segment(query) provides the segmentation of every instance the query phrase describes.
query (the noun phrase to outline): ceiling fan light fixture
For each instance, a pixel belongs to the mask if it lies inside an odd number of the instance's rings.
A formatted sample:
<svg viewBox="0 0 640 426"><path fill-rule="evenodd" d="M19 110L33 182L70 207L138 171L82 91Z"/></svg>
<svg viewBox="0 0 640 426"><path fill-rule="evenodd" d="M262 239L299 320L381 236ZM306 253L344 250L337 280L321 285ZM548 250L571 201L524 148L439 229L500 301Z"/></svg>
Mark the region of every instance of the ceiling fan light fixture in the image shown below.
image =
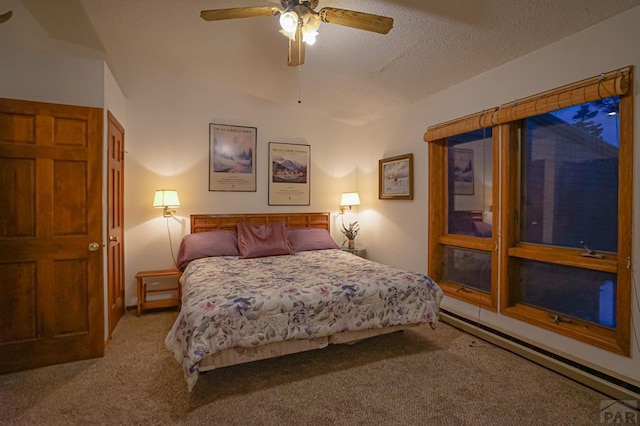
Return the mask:
<svg viewBox="0 0 640 426"><path fill-rule="evenodd" d="M310 32L317 32L322 22L319 15L317 14L312 13L308 13L303 16L304 29L305 28Z"/></svg>
<svg viewBox="0 0 640 426"><path fill-rule="evenodd" d="M303 34L303 41L309 45L315 44L316 38L318 35L318 30L320 26L321 22L320 17L316 14L312 13L308 13L302 16L303 24L302 28Z"/></svg>
<svg viewBox="0 0 640 426"><path fill-rule="evenodd" d="M282 30L289 34L293 33L294 35L298 25L298 21L299 19L297 14L293 11L282 13L279 20Z"/></svg>
<svg viewBox="0 0 640 426"><path fill-rule="evenodd" d="M303 42L304 42L308 45L313 45L315 44L318 33L319 32L311 32L305 31L303 28Z"/></svg>

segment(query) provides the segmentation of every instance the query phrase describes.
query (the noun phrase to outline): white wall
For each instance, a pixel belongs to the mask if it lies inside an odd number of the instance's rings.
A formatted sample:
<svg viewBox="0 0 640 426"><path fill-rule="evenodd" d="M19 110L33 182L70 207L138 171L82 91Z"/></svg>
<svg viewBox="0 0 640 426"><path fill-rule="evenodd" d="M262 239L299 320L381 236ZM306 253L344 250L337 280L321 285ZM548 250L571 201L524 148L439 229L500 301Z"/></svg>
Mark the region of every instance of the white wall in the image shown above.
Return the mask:
<svg viewBox="0 0 640 426"><path fill-rule="evenodd" d="M251 213L297 211L314 212L337 212L341 192L355 190L357 173L355 159L361 154L353 142L357 129L342 124L304 115L297 111L294 104L291 108L277 107L256 98L225 92L206 83L188 80L153 67L139 69L140 76L133 93L127 97L126 157L125 161L126 287L127 305L135 304L136 298L134 275L139 271L173 268L171 248L176 256L182 236L189 232L189 215L207 213ZM209 123L257 127L257 192L212 192L208 189L209 141ZM311 145L311 206L268 206L268 142L280 142ZM153 191L163 188L177 189L181 203L174 218L164 219L160 210L152 209ZM333 224L332 229L335 241L342 242L339 228ZM167 223L172 243L170 247Z"/></svg>
<svg viewBox="0 0 640 426"><path fill-rule="evenodd" d="M635 129L640 122L640 102L638 98L638 67L640 63L640 49L636 46L640 36L640 6L565 39L485 73L419 102L407 109L367 127L361 134L360 142L369 148L360 163L359 189L365 202L361 209L363 233L361 239L372 259L423 272L427 270L426 238L427 234L427 148L422 137L428 126L479 111L628 65L636 65L635 102ZM640 355L636 336L632 338L632 354L630 358L620 356L488 311L482 310L480 320L492 327L514 335L560 354L636 382L640 383ZM380 158L412 151L416 157L415 165L416 193L414 202L376 200L376 161ZM633 244L634 283L633 314L636 330L640 331L640 314L637 302L640 274L637 270L640 250L640 239L635 238ZM446 297L441 305L446 309L476 321L478 317L478 307ZM634 187L640 188L640 147L636 130L634 161L635 166ZM638 233L640 225L640 190L634 192L634 235Z"/></svg>
<svg viewBox="0 0 640 426"><path fill-rule="evenodd" d="M0 45L0 57L2 61L0 68L0 96L6 98L103 108L104 99L103 86L103 62L97 59L68 56L47 52L37 52Z"/></svg>
<svg viewBox="0 0 640 426"><path fill-rule="evenodd" d="M78 51L74 46L50 38L19 0L4 0L3 10L14 10L12 18L0 26L0 97L54 103L102 108L104 104L104 63L99 57L101 53L82 48L83 55L73 54Z"/></svg>
<svg viewBox="0 0 640 426"><path fill-rule="evenodd" d="M111 112L121 125L126 129L127 125L127 101L121 89L107 65L103 63L104 87L104 98L105 122L106 124L106 115L107 111ZM107 133L105 129L105 138Z"/></svg>

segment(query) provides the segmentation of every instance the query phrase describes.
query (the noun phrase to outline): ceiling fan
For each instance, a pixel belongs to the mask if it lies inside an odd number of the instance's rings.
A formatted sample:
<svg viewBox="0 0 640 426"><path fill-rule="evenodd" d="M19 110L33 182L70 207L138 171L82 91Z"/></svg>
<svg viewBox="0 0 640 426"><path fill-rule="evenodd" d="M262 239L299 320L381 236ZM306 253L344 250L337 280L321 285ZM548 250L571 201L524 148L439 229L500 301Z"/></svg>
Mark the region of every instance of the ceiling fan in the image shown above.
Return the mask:
<svg viewBox="0 0 640 426"><path fill-rule="evenodd" d="M322 22L340 25L362 30L386 34L393 28L393 18L345 9L326 7L315 11L320 0L280 0L282 10L276 7L265 6L207 10L202 10L200 16L206 21L212 21L263 16L280 16L281 33L289 39L288 66L296 66L304 64L305 56L305 43L311 45L315 43L318 28Z"/></svg>

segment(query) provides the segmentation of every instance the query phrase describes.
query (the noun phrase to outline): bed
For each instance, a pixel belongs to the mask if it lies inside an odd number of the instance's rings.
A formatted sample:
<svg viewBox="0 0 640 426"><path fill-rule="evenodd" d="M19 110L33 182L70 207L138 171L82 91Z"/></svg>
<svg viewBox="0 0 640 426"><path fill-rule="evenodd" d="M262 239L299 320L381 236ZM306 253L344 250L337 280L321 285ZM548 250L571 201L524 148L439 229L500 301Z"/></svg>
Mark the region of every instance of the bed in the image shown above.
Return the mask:
<svg viewBox="0 0 640 426"><path fill-rule="evenodd" d="M436 327L443 291L429 277L370 261L341 250L330 236L330 213L295 213L291 214L191 215L191 232L182 239L177 263L181 272L182 299L180 312L165 340L165 345L182 367L189 391L193 389L201 372L217 368L325 347L330 344L353 343L360 340L422 324Z"/></svg>
<svg viewBox="0 0 640 426"><path fill-rule="evenodd" d="M484 238L492 238L492 224L484 221L484 213L480 210L460 210L450 212L448 216L448 233L452 234L474 236Z"/></svg>

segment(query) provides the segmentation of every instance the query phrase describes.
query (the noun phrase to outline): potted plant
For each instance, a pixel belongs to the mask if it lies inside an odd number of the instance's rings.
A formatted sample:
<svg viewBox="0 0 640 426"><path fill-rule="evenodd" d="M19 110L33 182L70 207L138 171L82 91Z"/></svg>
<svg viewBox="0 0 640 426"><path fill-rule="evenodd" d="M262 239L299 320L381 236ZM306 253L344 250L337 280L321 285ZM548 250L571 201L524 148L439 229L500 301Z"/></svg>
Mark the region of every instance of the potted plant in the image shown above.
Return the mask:
<svg viewBox="0 0 640 426"><path fill-rule="evenodd" d="M355 247L355 243L354 241L359 231L359 226L357 221L349 223L348 227L346 227L343 223L342 225L342 229L341 231L345 236L348 240L348 246L349 248L353 248Z"/></svg>

